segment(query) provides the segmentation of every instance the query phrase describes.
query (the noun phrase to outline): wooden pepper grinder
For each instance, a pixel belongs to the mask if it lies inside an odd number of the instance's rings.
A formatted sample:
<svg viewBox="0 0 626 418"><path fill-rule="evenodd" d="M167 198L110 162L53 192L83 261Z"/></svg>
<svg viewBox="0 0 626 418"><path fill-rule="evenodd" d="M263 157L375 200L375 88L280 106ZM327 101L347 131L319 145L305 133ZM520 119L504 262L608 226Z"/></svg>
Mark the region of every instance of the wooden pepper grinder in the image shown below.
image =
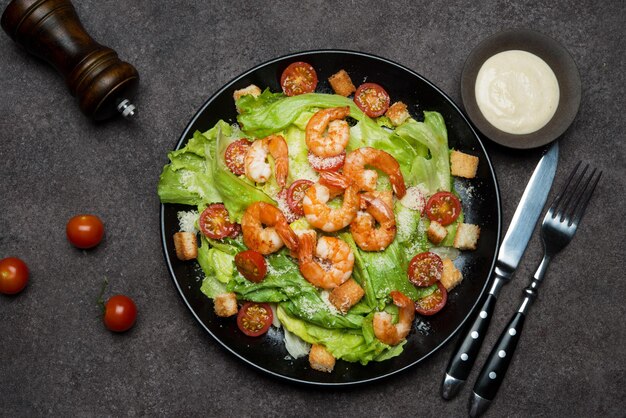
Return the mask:
<svg viewBox="0 0 626 418"><path fill-rule="evenodd" d="M71 93L78 98L79 105L83 113L93 120L103 120L120 113L126 118L134 116L137 110L130 100L137 88L139 77L137 70L130 64L119 59L117 53L112 49L99 44L86 32L77 15L74 7L69 0L13 0L6 8L1 18L0 23L4 31L15 41L31 53L45 60L53 66L63 75Z"/></svg>

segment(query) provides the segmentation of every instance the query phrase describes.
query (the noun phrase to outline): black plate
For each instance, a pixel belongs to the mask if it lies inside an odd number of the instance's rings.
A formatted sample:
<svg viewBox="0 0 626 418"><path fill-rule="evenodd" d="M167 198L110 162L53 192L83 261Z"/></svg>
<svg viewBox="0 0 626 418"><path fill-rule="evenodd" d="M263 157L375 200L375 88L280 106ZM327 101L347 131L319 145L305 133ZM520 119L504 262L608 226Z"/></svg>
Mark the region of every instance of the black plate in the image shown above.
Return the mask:
<svg viewBox="0 0 626 418"><path fill-rule="evenodd" d="M182 148L196 130L204 131L214 126L220 118L235 123L236 113L232 97L233 91L253 83L263 88L268 87L273 91L280 91L279 78L284 68L292 62L302 60L310 63L317 71L319 78L318 92L331 92L326 78L343 68L348 72L356 85L366 80L379 83L386 88L393 100L401 100L408 105L412 116L422 115L423 110L439 111L445 119L451 147L479 156L480 161L477 178L470 181L460 181L459 185L472 185L468 189L461 187L462 198L466 202L471 194L471 205L464 204L467 222L480 224L482 231L477 251L465 252L457 259L465 277L463 283L451 293L445 310L425 322L416 321L416 329L410 335L402 355L380 363L372 362L366 366L339 361L331 374L310 370L307 357L293 361L285 359L287 352L280 339L283 332L274 330L265 337L255 338L246 337L238 329L234 318L218 318L213 311L213 303L200 292L201 273L196 263L179 261L176 257L172 240L173 234L178 230L177 211L190 209L179 205L161 205L161 230L165 259L174 282L186 304L200 324L223 346L245 362L272 375L296 382L323 385L347 385L367 382L391 375L418 363L443 346L465 322L484 291L494 264L500 230L500 202L496 180L490 161L480 140L456 105L440 90L424 78L412 71L388 60L362 53L332 50L304 52L279 58L257 66L231 81L208 100L195 115L181 136L175 149Z"/></svg>
<svg viewBox="0 0 626 418"><path fill-rule="evenodd" d="M555 140L564 133L573 121L578 111L581 99L581 83L578 70L573 59L566 49L553 39L540 33L530 30L518 29L498 33L484 40L472 51L465 63L461 79L461 90L464 107L470 119L483 134L496 143L512 148L521 149L528 149L543 146ZM529 134L517 135L502 131L491 125L481 113L475 98L475 84L477 75L484 62L495 54L508 50L521 50L529 52L539 57L548 64L556 76L559 86L560 94L558 107L550 121L542 128Z"/></svg>

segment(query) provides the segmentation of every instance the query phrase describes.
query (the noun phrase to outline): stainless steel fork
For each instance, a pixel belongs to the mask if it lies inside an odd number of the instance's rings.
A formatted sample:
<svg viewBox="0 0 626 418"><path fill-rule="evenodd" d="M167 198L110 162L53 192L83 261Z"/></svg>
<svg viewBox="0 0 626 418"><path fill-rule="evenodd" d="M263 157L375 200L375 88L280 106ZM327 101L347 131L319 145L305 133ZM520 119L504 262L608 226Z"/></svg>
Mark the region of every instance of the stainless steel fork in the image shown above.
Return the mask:
<svg viewBox="0 0 626 418"><path fill-rule="evenodd" d="M505 375L520 337L526 315L537 296L538 288L542 282L551 259L566 246L572 239L583 216L588 203L602 174L595 169L588 175L589 165L580 170L581 162L579 162L570 175L566 184L549 209L544 218L541 228L541 234L544 250L544 256L529 286L524 289L524 298L519 308L503 331L499 339L490 354L478 377L470 398L469 414L473 417L479 416L485 412L496 395Z"/></svg>

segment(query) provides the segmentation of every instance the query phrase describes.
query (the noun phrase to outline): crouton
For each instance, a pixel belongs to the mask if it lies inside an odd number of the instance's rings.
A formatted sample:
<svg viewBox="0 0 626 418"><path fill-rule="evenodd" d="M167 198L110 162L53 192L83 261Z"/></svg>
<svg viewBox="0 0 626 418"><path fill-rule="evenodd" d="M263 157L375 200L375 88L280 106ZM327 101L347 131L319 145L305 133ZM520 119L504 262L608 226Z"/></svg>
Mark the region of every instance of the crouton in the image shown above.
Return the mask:
<svg viewBox="0 0 626 418"><path fill-rule="evenodd" d="M391 105L385 114L390 120L394 126L398 126L405 122L410 116L410 115L407 109L407 105L400 101Z"/></svg>
<svg viewBox="0 0 626 418"><path fill-rule="evenodd" d="M246 95L251 95L254 97L258 97L262 93L261 89L257 86L253 84L252 84L247 87L239 90L234 91L233 96L234 100L236 101L240 98Z"/></svg>
<svg viewBox="0 0 626 418"><path fill-rule="evenodd" d="M309 356L309 362L312 369L319 371L330 373L334 369L335 361L336 361L334 357L323 345L313 344L310 351Z"/></svg>
<svg viewBox="0 0 626 418"><path fill-rule="evenodd" d="M354 279L349 279L340 286L334 289L329 296L329 301L340 311L345 314L353 306L361 300L365 293L364 291Z"/></svg>
<svg viewBox="0 0 626 418"><path fill-rule="evenodd" d="M338 72L334 74L328 79L330 84L332 88L335 93L340 95L346 97L355 92L356 89L350 77L346 71L342 69Z"/></svg>
<svg viewBox="0 0 626 418"><path fill-rule="evenodd" d="M429 240L433 243L437 245L445 238L448 232L446 228L436 221L431 221L429 227L427 231L427 236Z"/></svg>
<svg viewBox="0 0 626 418"><path fill-rule="evenodd" d="M173 235L175 249L177 258L184 261L187 260L191 260L197 258L198 252L198 248L196 236L193 232L178 232Z"/></svg>
<svg viewBox="0 0 626 418"><path fill-rule="evenodd" d="M462 250L475 250L480 233L480 227L476 225L462 223L458 226L457 230L453 245L456 248Z"/></svg>
<svg viewBox="0 0 626 418"><path fill-rule="evenodd" d="M455 267L451 259L445 258L447 259L443 259L443 272L440 280L442 285L449 291L459 284L463 279L462 273Z"/></svg>
<svg viewBox="0 0 626 418"><path fill-rule="evenodd" d="M216 314L221 317L228 317L238 314L238 308L236 294L231 292L218 295L214 298L214 309Z"/></svg>
<svg viewBox="0 0 626 418"><path fill-rule="evenodd" d="M479 159L478 157L467 154L454 150L453 150L450 155L451 173L453 176L462 177L470 179L475 177L476 175Z"/></svg>

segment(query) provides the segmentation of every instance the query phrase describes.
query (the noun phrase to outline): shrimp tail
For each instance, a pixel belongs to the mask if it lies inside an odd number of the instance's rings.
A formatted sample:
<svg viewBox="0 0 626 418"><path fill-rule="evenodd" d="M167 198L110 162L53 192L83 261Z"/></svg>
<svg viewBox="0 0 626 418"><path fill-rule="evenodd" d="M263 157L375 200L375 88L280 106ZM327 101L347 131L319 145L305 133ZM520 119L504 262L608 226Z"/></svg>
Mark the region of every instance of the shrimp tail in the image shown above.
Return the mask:
<svg viewBox="0 0 626 418"><path fill-rule="evenodd" d="M269 153L275 159L275 175L277 182L280 187L284 187L286 186L289 169L288 148L286 141L281 135L272 135L264 139L267 141Z"/></svg>
<svg viewBox="0 0 626 418"><path fill-rule="evenodd" d="M288 249L297 254L299 243L299 238L291 228L285 218L281 220L275 227L276 231L283 242Z"/></svg>
<svg viewBox="0 0 626 418"><path fill-rule="evenodd" d="M320 172L320 178L319 182L323 185L329 187L334 187L339 188L343 190L347 188L352 184L352 180L348 177L338 173L334 172Z"/></svg>
<svg viewBox="0 0 626 418"><path fill-rule="evenodd" d="M392 185L394 192L399 199L403 198L406 194L406 187L403 176L398 169L397 173L393 173L390 177L390 181Z"/></svg>

